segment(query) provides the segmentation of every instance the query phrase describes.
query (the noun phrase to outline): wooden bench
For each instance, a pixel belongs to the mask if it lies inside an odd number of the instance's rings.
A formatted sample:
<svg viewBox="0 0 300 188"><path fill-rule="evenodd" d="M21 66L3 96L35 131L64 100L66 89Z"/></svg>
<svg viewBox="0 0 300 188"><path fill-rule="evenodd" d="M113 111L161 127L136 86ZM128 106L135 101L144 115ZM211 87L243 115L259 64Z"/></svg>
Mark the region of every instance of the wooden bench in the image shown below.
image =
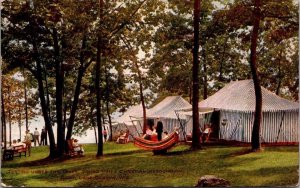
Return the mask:
<svg viewBox="0 0 300 188"><path fill-rule="evenodd" d="M75 151L73 145L73 141L75 140L69 139L71 140L67 140L68 150L68 154L73 157L74 156L83 156L83 152L79 151Z"/></svg>
<svg viewBox="0 0 300 188"><path fill-rule="evenodd" d="M27 150L26 145L19 145L17 146L13 146L14 153L14 157L18 156L16 157L21 157L22 156L22 152L26 158L26 156Z"/></svg>
<svg viewBox="0 0 300 188"><path fill-rule="evenodd" d="M11 146L13 147L9 149L5 149L3 152L3 160L13 160L14 157L21 157L23 152L25 158L27 153L26 145L19 145L17 146Z"/></svg>

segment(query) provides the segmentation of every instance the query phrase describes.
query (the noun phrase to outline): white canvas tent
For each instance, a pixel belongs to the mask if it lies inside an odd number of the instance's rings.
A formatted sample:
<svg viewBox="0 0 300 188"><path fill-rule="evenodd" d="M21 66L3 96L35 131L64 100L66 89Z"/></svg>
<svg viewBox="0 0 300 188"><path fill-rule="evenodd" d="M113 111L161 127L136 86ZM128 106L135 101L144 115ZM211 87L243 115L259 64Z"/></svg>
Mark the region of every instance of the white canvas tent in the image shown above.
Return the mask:
<svg viewBox="0 0 300 188"><path fill-rule="evenodd" d="M114 124L113 127L113 134L116 134L121 131L126 131L126 129L128 129L130 133L130 135L129 139L131 140L136 136L140 136L141 133L142 135L142 121L143 121L141 117L143 116L143 111L141 103L140 105L136 105L131 107L122 115L113 119Z"/></svg>
<svg viewBox="0 0 300 188"><path fill-rule="evenodd" d="M154 119L154 123L157 124L157 117L163 123L164 127L164 131L168 131L170 133L174 131L175 127L182 128L180 132L179 139L182 140L184 139L184 133L185 127L181 127L186 125L186 117L185 115L176 113L176 109L177 110L184 108L190 108L191 106L192 105L180 96L168 96L163 100L152 108L147 111L147 119Z"/></svg>
<svg viewBox="0 0 300 188"><path fill-rule="evenodd" d="M240 81L235 81L228 84L216 93L205 100L199 103L199 109L214 109L215 111L219 111L218 119L219 127L218 134L220 139L231 140L235 140L243 142L251 142L252 126L253 126L255 106L255 98L254 85L252 80L244 80ZM263 114L261 128L261 136L262 142L270 143L283 142L299 142L298 134L299 126L298 122L299 112L299 104L282 98L262 87L262 100L263 98L262 108Z"/></svg>

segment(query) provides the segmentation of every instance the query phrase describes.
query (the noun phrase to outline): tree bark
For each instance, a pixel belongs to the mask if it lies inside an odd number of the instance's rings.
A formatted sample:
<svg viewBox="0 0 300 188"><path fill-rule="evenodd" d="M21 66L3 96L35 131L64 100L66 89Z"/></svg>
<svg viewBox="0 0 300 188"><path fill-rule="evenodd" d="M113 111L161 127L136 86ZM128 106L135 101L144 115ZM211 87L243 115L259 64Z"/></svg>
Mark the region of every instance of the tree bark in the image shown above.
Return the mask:
<svg viewBox="0 0 300 188"><path fill-rule="evenodd" d="M260 80L257 69L257 51L256 53L257 44L259 29L260 18L261 14L260 5L260 0L256 0L254 1L255 5L253 15L253 28L251 42L250 64L253 79L255 92L256 101L255 110L255 116L253 125L252 136L252 142L251 140L252 147L252 151L256 151L261 150L260 132L260 128L262 115L262 93L260 84Z"/></svg>
<svg viewBox="0 0 300 188"><path fill-rule="evenodd" d="M200 140L199 119L199 111L198 107L199 97L199 61L198 57L199 45L199 32L200 12L200 0L194 0L194 39L193 60L193 69L192 73L193 83L193 90L192 109L193 123L192 144L192 149L197 149L201 148Z"/></svg>
<svg viewBox="0 0 300 188"><path fill-rule="evenodd" d="M8 112L8 116L9 130L9 144L11 147L11 113L10 98L10 88L9 85L7 89L8 93L8 105L9 103Z"/></svg>
<svg viewBox="0 0 300 188"><path fill-rule="evenodd" d="M34 74L37 80L38 84L38 88L40 101L43 115L45 123L45 127L47 130L49 136L50 148L49 158L54 158L56 157L55 148L55 140L53 130L51 124L51 123L48 112L48 107L46 103L44 89L43 84L42 69L37 46L35 39L34 38L33 46L34 54L34 58L36 62L36 65L37 69L36 74Z"/></svg>
<svg viewBox="0 0 300 188"><path fill-rule="evenodd" d="M203 47L203 51L202 49L203 53L203 98L204 100L208 98L208 85L207 81L208 83L207 78L207 66L206 61L207 63L206 58L206 51L204 45Z"/></svg>
<svg viewBox="0 0 300 188"><path fill-rule="evenodd" d="M98 144L97 137L97 132L95 126L92 128L94 129L95 139L95 143Z"/></svg>
<svg viewBox="0 0 300 188"><path fill-rule="evenodd" d="M97 99L96 106L96 115L97 119L98 135L98 147L96 156L99 157L99 156L103 156L103 148L102 129L102 122L101 117L102 119L101 106L101 94L100 81L101 67L101 63L102 59L101 57L103 53L103 49L102 49L104 45L102 43L102 35L101 31L98 31L97 46L97 50L96 69L96 77L95 81L96 95L96 101ZM100 27L102 24L102 19L104 3L103 0L99 0L99 11Z"/></svg>
<svg viewBox="0 0 300 188"><path fill-rule="evenodd" d="M22 119L21 114L21 105L19 105L19 120L18 124L19 128L19 138L21 141L21 123ZM26 130L28 130L27 128Z"/></svg>
<svg viewBox="0 0 300 188"><path fill-rule="evenodd" d="M86 35L84 35L82 41L82 45L80 55L80 66L78 70L78 73L76 85L74 95L73 101L72 105L69 119L67 127L67 131L66 140L67 140L71 139L72 135L73 128L75 120L75 117L78 105L79 97L80 93L81 85L85 70L86 70L84 66L84 51L86 47Z"/></svg>
<svg viewBox="0 0 300 188"><path fill-rule="evenodd" d="M103 156L103 148L102 129L102 123L101 102L100 79L101 69L100 71L101 65L101 52L102 54L101 45L101 36L98 36L97 47L97 51L96 70L96 77L95 81L96 89L96 101L97 99L96 106L96 115L97 119L98 135L98 144L97 157L99 156ZM102 2L102 0L99 1ZM102 4L101 2L100 4Z"/></svg>
<svg viewBox="0 0 300 188"><path fill-rule="evenodd" d="M147 123L146 112L146 107L144 98L143 91L142 76L140 71L139 66L135 58L136 58L134 52L133 54L133 49L131 45L127 42L125 38L122 38L122 39L126 46L131 52L131 54L133 58L133 62L137 72L139 83L139 89L140 99L142 104L143 114L143 134L147 133L146 132Z"/></svg>
<svg viewBox="0 0 300 188"><path fill-rule="evenodd" d="M112 141L112 124L110 112L109 105L110 98L109 87L109 70L106 70L106 106L107 114L109 122L110 134L110 139L108 140Z"/></svg>
<svg viewBox="0 0 300 188"><path fill-rule="evenodd" d="M138 68L139 81L140 79L139 84L140 97L141 101L143 110L143 134L147 133L146 132L147 123L146 112L146 108L144 99L143 90L142 80L141 75L139 70Z"/></svg>
<svg viewBox="0 0 300 188"><path fill-rule="evenodd" d="M57 137L57 155L60 157L64 155L65 147L65 128L63 125L63 69L61 61L59 57L60 57L60 50L58 42L58 34L56 28L53 28L53 34L54 50L55 64L56 84L56 109Z"/></svg>
<svg viewBox="0 0 300 188"><path fill-rule="evenodd" d="M280 55L278 63L278 72L277 77L278 81L276 89L276 95L280 95L280 90L282 82L283 77L282 79L281 66L282 51L281 49L280 54Z"/></svg>
<svg viewBox="0 0 300 188"><path fill-rule="evenodd" d="M4 149L6 149L7 142L6 137L7 139L6 134L6 117L5 108L4 99L3 92L3 88L1 88L1 107L2 105L1 112L2 114L1 118L2 122L2 140L4 143Z"/></svg>
<svg viewBox="0 0 300 188"><path fill-rule="evenodd" d="M25 103L24 101L25 105L25 122L26 130L28 130L28 107L27 92L26 77L25 71L23 66L22 71L23 71L24 83L24 95Z"/></svg>
<svg viewBox="0 0 300 188"><path fill-rule="evenodd" d="M95 136L95 143L98 144L97 137L97 133L96 126L93 119L93 112L94 108L92 106L91 108L90 115L92 127L93 127Z"/></svg>

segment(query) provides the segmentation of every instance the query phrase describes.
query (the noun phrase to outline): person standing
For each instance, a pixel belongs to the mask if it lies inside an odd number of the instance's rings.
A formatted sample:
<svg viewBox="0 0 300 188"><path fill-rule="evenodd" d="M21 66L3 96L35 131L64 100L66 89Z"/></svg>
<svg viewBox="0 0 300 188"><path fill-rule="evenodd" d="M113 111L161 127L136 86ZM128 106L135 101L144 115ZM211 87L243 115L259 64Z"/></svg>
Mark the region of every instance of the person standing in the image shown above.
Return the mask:
<svg viewBox="0 0 300 188"><path fill-rule="evenodd" d="M24 142L26 145L27 151L30 157L31 153L31 140L33 139L32 136L32 135L29 130L26 130L25 133Z"/></svg>
<svg viewBox="0 0 300 188"><path fill-rule="evenodd" d="M38 145L40 145L39 138L40 134L38 130L36 129L38 128L35 128L34 135L34 145L36 148L36 143L37 141Z"/></svg>
<svg viewBox="0 0 300 188"><path fill-rule="evenodd" d="M104 138L104 142L108 141L107 140L107 131L105 127L104 126L103 134Z"/></svg>
<svg viewBox="0 0 300 188"><path fill-rule="evenodd" d="M156 127L157 137L158 141L162 140L163 127L163 123L158 119L157 126Z"/></svg>
<svg viewBox="0 0 300 188"><path fill-rule="evenodd" d="M46 133L45 129L42 129L41 134L41 139L40 144L42 145L46 145Z"/></svg>

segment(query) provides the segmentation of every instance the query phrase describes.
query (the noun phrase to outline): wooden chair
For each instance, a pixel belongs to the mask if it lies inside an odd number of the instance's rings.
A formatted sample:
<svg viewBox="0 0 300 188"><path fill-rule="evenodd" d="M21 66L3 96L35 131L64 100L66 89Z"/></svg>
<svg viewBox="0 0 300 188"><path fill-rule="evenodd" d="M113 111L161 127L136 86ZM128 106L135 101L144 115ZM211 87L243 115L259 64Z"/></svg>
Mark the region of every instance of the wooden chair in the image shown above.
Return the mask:
<svg viewBox="0 0 300 188"><path fill-rule="evenodd" d="M124 136L120 136L117 141L117 143L124 144L128 143L129 139L129 134L127 131Z"/></svg>

